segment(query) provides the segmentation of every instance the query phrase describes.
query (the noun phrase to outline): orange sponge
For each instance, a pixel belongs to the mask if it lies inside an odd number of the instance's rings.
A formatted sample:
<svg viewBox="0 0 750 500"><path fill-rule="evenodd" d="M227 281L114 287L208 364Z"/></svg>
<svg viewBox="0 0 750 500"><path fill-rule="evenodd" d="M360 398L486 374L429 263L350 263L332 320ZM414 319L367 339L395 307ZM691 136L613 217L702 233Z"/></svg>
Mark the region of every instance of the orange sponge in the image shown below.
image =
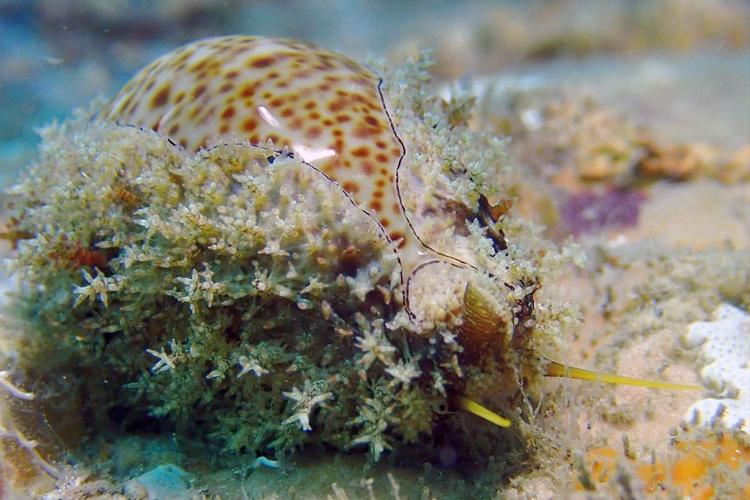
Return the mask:
<svg viewBox="0 0 750 500"><path fill-rule="evenodd" d="M593 483L606 484L612 476L618 461L631 463L636 474L643 484L643 493L653 493L664 487L671 489L685 497L694 500L714 499L717 489L735 492L732 498L743 499L750 499L750 477L738 469L750 461L750 446L739 442L737 439L725 435L707 439L678 441L674 446L678 453L675 459L662 462L646 463L628 458L622 453L610 447L599 447L590 449L586 455L586 463ZM581 482L576 480L576 489L583 489Z"/></svg>

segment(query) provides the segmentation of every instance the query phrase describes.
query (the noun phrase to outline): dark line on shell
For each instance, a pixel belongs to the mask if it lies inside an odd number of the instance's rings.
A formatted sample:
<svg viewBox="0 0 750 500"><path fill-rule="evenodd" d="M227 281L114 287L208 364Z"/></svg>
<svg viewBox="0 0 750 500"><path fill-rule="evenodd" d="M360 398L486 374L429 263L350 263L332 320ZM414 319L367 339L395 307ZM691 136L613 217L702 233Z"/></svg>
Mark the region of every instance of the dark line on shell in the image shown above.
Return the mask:
<svg viewBox="0 0 750 500"><path fill-rule="evenodd" d="M433 248L424 241L416 230L408 215L401 195L400 184L400 170L406 154L406 147L404 142L398 134L395 127L393 120L386 106L384 95L382 89L383 79L380 77L377 87L382 106L388 120L391 130L399 143L401 148L401 153L396 168L394 179L398 201L403 216L406 221L409 228L422 246L437 256L447 259L446 263L458 268L464 268L468 267L479 272L484 272L492 276L492 274L485 271L470 263L449 254L444 253ZM424 266L441 261L437 260L424 262L416 267L410 274L406 281L406 286L404 290L404 299L407 312L412 319L417 318L410 307L408 295L409 284L413 275ZM401 279L402 284L405 282L402 274Z"/></svg>

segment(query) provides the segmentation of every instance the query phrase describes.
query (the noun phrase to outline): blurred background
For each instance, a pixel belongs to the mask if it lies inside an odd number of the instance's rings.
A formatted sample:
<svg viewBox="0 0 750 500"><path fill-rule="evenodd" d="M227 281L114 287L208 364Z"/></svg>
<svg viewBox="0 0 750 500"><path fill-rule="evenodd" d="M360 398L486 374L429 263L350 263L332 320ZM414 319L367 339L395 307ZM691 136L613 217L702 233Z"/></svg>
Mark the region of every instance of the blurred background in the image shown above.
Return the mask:
<svg viewBox="0 0 750 500"><path fill-rule="evenodd" d="M0 186L11 182L20 167L32 159L37 140L34 128L69 115L72 110L98 97L111 97L139 68L170 49L194 39L221 34L250 34L295 37L362 59L371 56L384 57L395 64L425 49L432 49L435 75L447 80L476 81L479 76L516 73L543 66L546 77L570 79L577 72L606 79L609 65L564 65L562 72L553 65L558 61L616 59L620 63L645 54L674 57L686 54L710 54L698 69L692 61L685 64L685 71L720 76L725 66L710 66L714 53L736 57L731 74L718 77L734 84L737 96L750 98L750 70L746 52L749 40L750 2L743 0L630 0L480 1L426 0L406 2L398 0L365 1L361 0L165 0L158 2L143 0L0 0ZM729 127L750 127L746 108ZM735 114L739 108L728 105Z"/></svg>

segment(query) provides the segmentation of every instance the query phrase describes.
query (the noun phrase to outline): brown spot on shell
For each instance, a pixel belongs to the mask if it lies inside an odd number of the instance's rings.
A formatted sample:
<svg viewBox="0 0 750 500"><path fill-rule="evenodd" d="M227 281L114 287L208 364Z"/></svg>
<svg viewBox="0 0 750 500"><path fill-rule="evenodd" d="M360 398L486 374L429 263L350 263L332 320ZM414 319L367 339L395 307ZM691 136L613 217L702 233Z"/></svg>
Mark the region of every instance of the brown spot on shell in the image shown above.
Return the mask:
<svg viewBox="0 0 750 500"><path fill-rule="evenodd" d="M354 137L362 139L366 139L374 135L373 129L359 125L354 127L353 132Z"/></svg>
<svg viewBox="0 0 750 500"><path fill-rule="evenodd" d="M347 181L342 184L342 188L348 193L351 194L355 194L360 191L359 190L359 186L355 182L349 181Z"/></svg>
<svg viewBox="0 0 750 500"><path fill-rule="evenodd" d="M314 139L320 136L322 132L321 128L316 126L313 126L308 129L305 133L305 137L308 139Z"/></svg>
<svg viewBox="0 0 750 500"><path fill-rule="evenodd" d="M242 87L242 88L240 92L240 96L244 98L252 97L254 94L254 89L253 85L247 84Z"/></svg>
<svg viewBox="0 0 750 500"><path fill-rule="evenodd" d="M234 116L235 112L235 110L233 106L229 106L222 112L221 117L221 118L225 120L229 119Z"/></svg>
<svg viewBox="0 0 750 500"><path fill-rule="evenodd" d="M159 89L152 99L150 103L152 108L156 108L164 106L168 101L170 93L170 86L167 84Z"/></svg>
<svg viewBox="0 0 750 500"><path fill-rule="evenodd" d="M207 88L205 84L200 84L193 90L192 95L192 99L196 99L202 95L206 90L206 88Z"/></svg>
<svg viewBox="0 0 750 500"><path fill-rule="evenodd" d="M242 129L247 132L254 130L257 126L258 124L257 120L256 120L252 118L248 118L242 122Z"/></svg>
<svg viewBox="0 0 750 500"><path fill-rule="evenodd" d="M329 111L336 113L340 111L344 108L346 101L342 99L338 99L335 101L330 103L328 106Z"/></svg>
<svg viewBox="0 0 750 500"><path fill-rule="evenodd" d="M262 68L270 66L276 61L276 58L272 56L264 56L255 58L248 61L248 66L255 68Z"/></svg>
<svg viewBox="0 0 750 500"><path fill-rule="evenodd" d="M364 158L369 156L370 152L368 147L366 146L361 146L357 148L356 148L351 151L352 155L359 158Z"/></svg>

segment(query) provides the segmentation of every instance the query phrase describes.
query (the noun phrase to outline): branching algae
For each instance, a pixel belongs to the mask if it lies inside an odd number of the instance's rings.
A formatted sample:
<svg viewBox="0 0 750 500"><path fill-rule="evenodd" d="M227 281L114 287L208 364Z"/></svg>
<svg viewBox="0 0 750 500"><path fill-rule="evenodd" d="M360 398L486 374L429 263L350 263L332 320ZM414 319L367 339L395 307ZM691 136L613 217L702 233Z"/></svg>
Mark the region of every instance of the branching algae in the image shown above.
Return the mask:
<svg viewBox="0 0 750 500"><path fill-rule="evenodd" d="M341 450L367 447L373 459L419 442L427 457L448 441L461 450L487 454L504 441L523 442L531 415L524 400L535 399L541 376L563 376L660 387L678 386L601 375L548 361L562 323L575 323L576 309L535 296L548 277L571 257L543 240L533 228L511 217L512 171L505 166L502 140L468 128L474 102L467 96L446 101L430 95L423 63L386 73L382 81L367 68L339 55L289 40L227 36L196 42L163 56L143 70L105 107L43 130L40 157L14 191L11 235L18 247L10 264L22 283L14 305L27 327L16 352L8 358L24 387L63 391L83 408L81 419L93 429L174 431L178 437L216 444L228 452L280 457L305 444L321 444ZM480 434L481 420L460 410L477 415L509 430L488 427Z"/></svg>

